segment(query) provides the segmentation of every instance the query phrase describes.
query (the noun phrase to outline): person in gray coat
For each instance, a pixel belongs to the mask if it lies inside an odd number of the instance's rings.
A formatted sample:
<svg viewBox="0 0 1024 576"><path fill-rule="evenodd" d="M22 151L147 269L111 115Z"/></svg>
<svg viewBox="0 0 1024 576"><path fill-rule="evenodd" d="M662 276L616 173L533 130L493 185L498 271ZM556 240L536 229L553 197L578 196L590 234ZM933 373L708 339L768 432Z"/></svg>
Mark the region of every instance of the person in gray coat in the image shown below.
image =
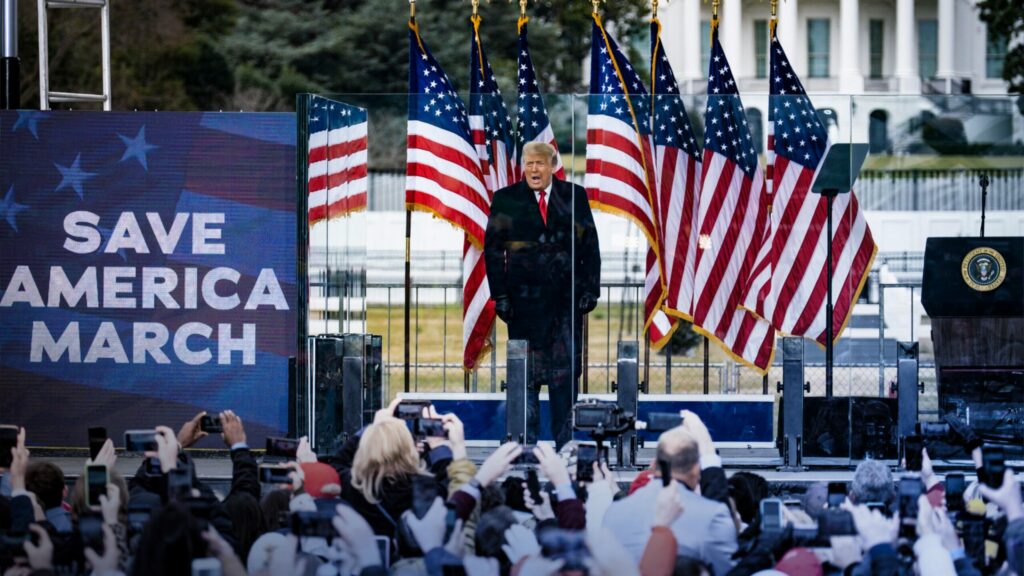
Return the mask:
<svg viewBox="0 0 1024 576"><path fill-rule="evenodd" d="M678 554L699 559L712 566L715 574L726 574L734 564L731 557L737 549L737 533L732 514L727 504L706 498L697 493L701 476L700 453L696 439L682 426L662 433L658 441L657 458L669 464L672 476L680 484L683 512L671 527L678 544ZM650 536L656 498L663 486L660 478L652 481L629 496L612 504L604 516L603 525L612 532L638 563Z"/></svg>

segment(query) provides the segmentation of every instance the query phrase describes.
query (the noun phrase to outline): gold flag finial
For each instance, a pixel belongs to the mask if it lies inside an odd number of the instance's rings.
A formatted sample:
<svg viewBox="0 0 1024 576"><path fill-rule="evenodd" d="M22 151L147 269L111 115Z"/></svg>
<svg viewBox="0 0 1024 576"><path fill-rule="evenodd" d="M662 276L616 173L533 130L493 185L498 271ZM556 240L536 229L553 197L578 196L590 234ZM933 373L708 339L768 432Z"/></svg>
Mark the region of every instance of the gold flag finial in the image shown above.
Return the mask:
<svg viewBox="0 0 1024 576"><path fill-rule="evenodd" d="M526 17L526 12L527 4L528 0L519 0L520 16L521 19Z"/></svg>
<svg viewBox="0 0 1024 576"><path fill-rule="evenodd" d="M592 13L597 15L599 11L598 8L601 1L602 0L591 0L592 8Z"/></svg>
<svg viewBox="0 0 1024 576"><path fill-rule="evenodd" d="M652 0L651 2L652 6L652 10L653 18L657 18L657 16L659 0Z"/></svg>
<svg viewBox="0 0 1024 576"><path fill-rule="evenodd" d="M776 34L776 30L778 22L777 10L778 6L778 0L770 0L770 13L771 17L769 22L770 34L770 39L774 39Z"/></svg>
<svg viewBox="0 0 1024 576"><path fill-rule="evenodd" d="M719 8L720 0L711 0L712 8L712 18L710 27L712 36L713 37L717 28L719 24L719 19L718 12Z"/></svg>
<svg viewBox="0 0 1024 576"><path fill-rule="evenodd" d="M413 20L415 19L416 11L416 0L409 0L410 10L410 19Z"/></svg>

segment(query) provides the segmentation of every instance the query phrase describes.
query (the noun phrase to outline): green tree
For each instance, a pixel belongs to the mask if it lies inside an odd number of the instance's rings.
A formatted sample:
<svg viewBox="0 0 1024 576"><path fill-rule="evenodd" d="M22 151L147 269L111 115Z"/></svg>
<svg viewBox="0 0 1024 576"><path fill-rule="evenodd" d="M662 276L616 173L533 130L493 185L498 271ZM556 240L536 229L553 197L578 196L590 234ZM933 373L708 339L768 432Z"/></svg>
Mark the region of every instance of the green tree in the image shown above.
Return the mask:
<svg viewBox="0 0 1024 576"><path fill-rule="evenodd" d="M219 44L221 38L233 25L236 9L235 0L148 0L144 2L111 2L111 60L112 98L115 109L212 109L223 105L232 87L232 75ZM48 13L48 46L51 90L100 93L102 89L99 12L95 10L51 9ZM35 106L39 101L38 21L36 3L29 0L19 0L19 54L21 58L21 106ZM101 108L100 104L75 103L53 107L82 109Z"/></svg>
<svg viewBox="0 0 1024 576"><path fill-rule="evenodd" d="M1020 0L982 0L977 3L980 19L986 23L989 34L996 34L1003 39L1018 39L1008 47L1003 68L1003 77L1009 84L1009 91L1019 93L1024 93L1024 40L1024 14Z"/></svg>

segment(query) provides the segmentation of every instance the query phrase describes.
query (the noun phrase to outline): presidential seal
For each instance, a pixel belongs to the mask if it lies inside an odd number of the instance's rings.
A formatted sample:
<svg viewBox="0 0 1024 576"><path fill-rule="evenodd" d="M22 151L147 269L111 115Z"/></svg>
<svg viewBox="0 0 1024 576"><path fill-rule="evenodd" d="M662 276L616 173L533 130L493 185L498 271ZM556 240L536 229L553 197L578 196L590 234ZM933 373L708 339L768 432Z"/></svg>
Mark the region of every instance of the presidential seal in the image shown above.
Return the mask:
<svg viewBox="0 0 1024 576"><path fill-rule="evenodd" d="M961 270L963 279L968 286L977 291L986 292L994 290L1002 284L1006 276L1006 263L1003 257L997 250L987 247L980 247L969 252L962 261Z"/></svg>

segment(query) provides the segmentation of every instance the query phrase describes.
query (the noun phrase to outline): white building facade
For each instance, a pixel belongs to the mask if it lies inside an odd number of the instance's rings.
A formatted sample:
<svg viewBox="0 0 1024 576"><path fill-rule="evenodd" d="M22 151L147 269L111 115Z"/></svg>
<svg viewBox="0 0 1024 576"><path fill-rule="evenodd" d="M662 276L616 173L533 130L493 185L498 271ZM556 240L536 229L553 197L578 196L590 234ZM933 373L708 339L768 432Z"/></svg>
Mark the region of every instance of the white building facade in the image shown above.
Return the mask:
<svg viewBox="0 0 1024 576"><path fill-rule="evenodd" d="M809 93L870 94L1007 94L1007 83L1000 77L1008 40L988 33L986 25L979 19L974 0L780 0L778 6L778 36ZM762 0L722 0L720 10L722 43L742 92L767 92L769 2ZM705 91L711 6L701 0L673 0L658 7L663 27L663 43L683 91L693 94Z"/></svg>

